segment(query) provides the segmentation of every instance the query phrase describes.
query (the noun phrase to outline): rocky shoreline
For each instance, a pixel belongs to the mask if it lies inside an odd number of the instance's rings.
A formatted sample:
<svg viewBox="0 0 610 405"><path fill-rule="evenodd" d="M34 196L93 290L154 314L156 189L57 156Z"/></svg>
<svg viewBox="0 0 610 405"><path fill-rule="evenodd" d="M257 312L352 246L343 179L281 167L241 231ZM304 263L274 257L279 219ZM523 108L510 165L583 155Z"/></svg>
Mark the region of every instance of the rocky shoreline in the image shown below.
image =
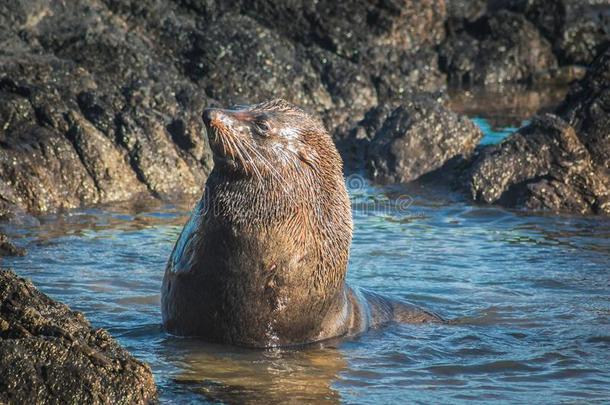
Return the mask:
<svg viewBox="0 0 610 405"><path fill-rule="evenodd" d="M199 193L213 164L200 116L203 107L283 97L321 116L345 159L346 172L363 171L375 182L404 183L440 172L475 202L521 209L582 214L610 215L610 3L569 0L406 0L341 2L293 0L279 3L266 1L127 0L77 0L70 2L30 0L0 4L0 219L5 221L25 213L32 215L147 196L169 199ZM55 401L145 402L154 398L154 383L148 368L130 356L104 332L92 330L84 317L49 299L12 273L1 271L0 282L0 402ZM498 145L480 146L481 132L467 117L452 111L446 89L516 84L550 87L572 82L567 98L555 109L539 116ZM25 254L2 234L0 254ZM74 381L57 377L70 369L75 377ZM23 377L32 384L15 383Z"/></svg>
<svg viewBox="0 0 610 405"><path fill-rule="evenodd" d="M256 101L280 96L319 114L344 151L371 147L370 160L352 163L353 156L345 155L348 169L357 166L381 168L369 171L374 179L405 182L442 166L451 159L466 159L476 144L471 127L447 108L447 85L488 85L510 83L553 85L580 79L608 41L610 9L568 0L457 1L429 0L424 2L396 1L377 3L361 0L347 6L331 1L316 2L294 1L271 4L264 1L244 2L236 0L227 2L78 0L70 4L33 0L2 5L0 68L0 213L4 218L20 212L36 214L94 204L128 200L144 194L164 198L199 193L212 164L199 114L204 106ZM362 131L374 115L392 106L405 110L403 117L424 128L427 115L412 114L412 104L423 103L445 124L420 135L383 132L390 138L403 137L398 153L411 158L426 152L427 165L407 175L388 172L386 152L375 147L383 139ZM520 204L524 207L570 210L569 206ZM437 143L431 151L409 147L425 143ZM479 198L475 191L475 200L490 203L498 198ZM578 95L571 95L571 104L578 103Z"/></svg>
<svg viewBox="0 0 610 405"><path fill-rule="evenodd" d="M150 367L134 358L124 349L104 329L93 329L82 314L70 310L66 305L56 302L40 292L28 281L7 270L0 270L0 403L94 403L143 404L156 400L156 389Z"/></svg>

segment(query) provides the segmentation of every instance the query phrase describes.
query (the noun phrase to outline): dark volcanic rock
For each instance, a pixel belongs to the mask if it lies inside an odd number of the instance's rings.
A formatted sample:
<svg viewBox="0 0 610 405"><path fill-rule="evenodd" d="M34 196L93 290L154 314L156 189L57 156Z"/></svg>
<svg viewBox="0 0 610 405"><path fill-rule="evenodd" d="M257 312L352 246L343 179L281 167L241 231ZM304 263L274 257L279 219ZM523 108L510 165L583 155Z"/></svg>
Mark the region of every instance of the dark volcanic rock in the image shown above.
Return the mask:
<svg viewBox="0 0 610 405"><path fill-rule="evenodd" d="M483 85L504 82L524 82L531 81L535 75L544 73L557 68L557 60L552 51L552 46L540 33L533 24L522 15L502 10L496 13L486 15L470 23L464 23L463 28L457 28L440 48L440 55L441 67L448 75L451 82L457 84L476 84Z"/></svg>
<svg viewBox="0 0 610 405"><path fill-rule="evenodd" d="M568 64L577 64L588 65L592 63L599 51L610 42L610 15L604 14L584 14L576 18L568 20L563 29L560 36L554 42L554 49L558 56L561 63Z"/></svg>
<svg viewBox="0 0 610 405"><path fill-rule="evenodd" d="M391 0L376 2L365 0L356 0L349 2L339 2L331 0L322 0L314 2L306 0L290 0L281 2L263 1L240 1L242 11L271 27L276 27L282 34L306 45L315 44L340 56L360 63L369 57L369 50L382 46L411 52L437 45L444 37L443 23L446 16L445 0L425 0L419 1Z"/></svg>
<svg viewBox="0 0 610 405"><path fill-rule="evenodd" d="M423 2L399 1L373 2L362 0L346 3L327 0L315 2L300 0L282 2L262 1L239 1L227 2L202 12L216 17L191 39L192 46L185 54L185 68L188 75L205 89L210 97L225 102L249 103L256 100L280 96L320 114L328 126L334 127L347 121L355 122L380 100L394 97L409 89L435 91L445 86L445 77L439 71L435 48L444 37L445 6L442 0L427 0Z"/></svg>
<svg viewBox="0 0 610 405"><path fill-rule="evenodd" d="M568 15L569 7L569 1L561 0L489 0L488 5L488 9L492 12L503 9L522 14L538 28L545 37L550 39L560 36Z"/></svg>
<svg viewBox="0 0 610 405"><path fill-rule="evenodd" d="M538 118L499 145L485 148L476 159L468 176L467 187L475 200L490 203L497 203L510 207L520 207L538 210L542 209L587 214L594 213L610 215L610 49L600 56L585 79L575 84L564 102L555 112L561 116L547 115Z"/></svg>
<svg viewBox="0 0 610 405"><path fill-rule="evenodd" d="M429 97L420 96L412 97L400 103L383 104L369 111L366 116L340 145L345 155L352 157L345 163L353 165L365 161L367 169L373 179L382 182L408 182L416 179L425 174L441 168L450 161L456 162L462 160L471 154L482 137L480 129L469 120L448 110L437 101Z"/></svg>
<svg viewBox="0 0 610 405"><path fill-rule="evenodd" d="M603 5L604 2L572 0L489 0L489 9L493 11L501 9L506 9L523 15L537 27L545 38L552 44L554 51L562 65L581 64L587 65L593 62L601 47L610 40L610 3Z"/></svg>
<svg viewBox="0 0 610 405"><path fill-rule="evenodd" d="M380 86L396 88L396 92L404 91L406 87L429 91L444 87L445 77L439 72L434 49L445 37L444 21L446 17L445 0L424 0L416 1L394 0L381 1L357 0L346 2L331 0L312 1L306 0L278 1L241 1L241 12L247 14L289 38L309 48L321 48L358 66L358 70L364 73Z"/></svg>
<svg viewBox="0 0 610 405"><path fill-rule="evenodd" d="M586 77L572 86L565 100L557 109L557 113L565 119L576 129L579 136L590 152L596 164L610 170L610 45L599 57L592 66Z"/></svg>
<svg viewBox="0 0 610 405"><path fill-rule="evenodd" d="M152 33L126 22L101 2L76 1L67 6L60 2L32 2L21 7L11 3L0 5L0 13L6 20L5 45L0 54L0 203L4 209L17 209L36 213L88 204L130 199L141 194L161 196L198 192L211 166L199 114L207 100L206 95L181 74L164 44L151 42ZM169 124L182 121L181 143L176 142ZM160 3L149 14L160 8Z"/></svg>
<svg viewBox="0 0 610 405"><path fill-rule="evenodd" d="M596 35L599 23L579 22L561 0L462 1L452 0L317 1L221 0L75 0L68 3L28 0L0 3L0 167L0 214L18 210L36 213L91 204L131 199L141 194L162 197L199 193L212 164L200 117L203 108L212 104L252 103L281 96L318 114L340 141L345 139L344 129L354 127L370 109L404 99L414 92L436 92L445 88L446 77L438 65L457 83L480 83L572 80L571 69L558 69L556 53L564 63L586 62L602 40ZM560 33L561 44L551 36Z"/></svg>
<svg viewBox="0 0 610 405"><path fill-rule="evenodd" d="M83 205L130 199L143 193L160 197L199 192L212 165L200 118L201 109L210 104L252 103L279 96L320 114L328 127L353 125L377 103L395 98L412 89L437 90L445 86L445 76L439 72L435 48L444 38L445 1L441 0L372 2L365 0L351 2L290 0L286 2L248 1L75 0L68 3L30 0L0 3L0 171L0 211L22 210L36 213Z"/></svg>
<svg viewBox="0 0 610 405"><path fill-rule="evenodd" d="M471 23L479 19L486 13L488 0L447 0L447 9L449 30L452 34L457 28L463 28L463 23Z"/></svg>
<svg viewBox="0 0 610 405"><path fill-rule="evenodd" d="M610 214L610 179L598 171L587 148L582 144L573 128L557 116L545 115L536 119L529 125L523 128L500 145L486 148L476 160L469 176L468 185L473 199L488 203L497 203L504 206L531 209L571 212L584 214L597 213Z"/></svg>
<svg viewBox="0 0 610 405"><path fill-rule="evenodd" d="M448 0L447 38L439 50L441 67L453 84L462 85L499 83L504 82L568 83L581 78L581 70L573 65L588 65L610 40L610 3L603 6L572 0L478 0L470 2L458 0Z"/></svg>
<svg viewBox="0 0 610 405"><path fill-rule="evenodd" d="M131 356L113 340L104 329L93 330L81 313L72 311L66 306L52 300L40 292L29 282L18 277L12 271L0 270L0 403L147 403L156 397L155 384L149 368Z"/></svg>
<svg viewBox="0 0 610 405"><path fill-rule="evenodd" d="M202 33L196 34L191 38L192 46L185 54L185 70L190 79L203 88L209 96L226 104L239 104L250 103L254 100L265 100L280 96L322 115L332 109L333 103L330 93L323 83L319 72L309 60L306 48L278 34L250 17L231 13L224 15L208 25ZM371 82L363 84L363 94L368 94L375 101L374 89ZM331 54L326 56L330 63L338 57ZM366 101L367 105L372 101Z"/></svg>

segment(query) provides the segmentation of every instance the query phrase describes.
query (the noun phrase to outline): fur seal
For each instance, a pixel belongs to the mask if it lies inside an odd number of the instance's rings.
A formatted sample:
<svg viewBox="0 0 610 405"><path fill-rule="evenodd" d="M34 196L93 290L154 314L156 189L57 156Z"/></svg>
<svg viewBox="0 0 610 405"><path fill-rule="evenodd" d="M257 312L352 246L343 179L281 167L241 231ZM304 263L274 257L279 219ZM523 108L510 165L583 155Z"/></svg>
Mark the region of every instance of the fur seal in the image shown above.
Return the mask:
<svg viewBox="0 0 610 405"><path fill-rule="evenodd" d="M254 347L267 347L299 345L357 333L391 321L410 322L439 322L438 316L413 306L384 298L376 294L352 290L345 282L352 231L351 207L343 176L341 158L331 138L320 121L285 100L274 100L259 104L221 109L205 109L203 117L214 159L214 167L205 185L204 193L178 239L167 264L162 287L162 312L164 327L171 333L188 336L197 336L212 342Z"/></svg>

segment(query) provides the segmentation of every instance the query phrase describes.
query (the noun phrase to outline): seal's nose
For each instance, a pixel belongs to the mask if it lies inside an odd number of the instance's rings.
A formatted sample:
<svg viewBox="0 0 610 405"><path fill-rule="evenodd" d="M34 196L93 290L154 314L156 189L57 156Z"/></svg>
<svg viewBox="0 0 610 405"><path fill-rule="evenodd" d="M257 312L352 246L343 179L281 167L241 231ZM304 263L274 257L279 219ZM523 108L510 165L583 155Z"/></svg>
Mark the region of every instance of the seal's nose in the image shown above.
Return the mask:
<svg viewBox="0 0 610 405"><path fill-rule="evenodd" d="M211 123L219 118L220 113L219 109L209 108L203 111L202 117L203 121L206 126L206 127L210 127Z"/></svg>

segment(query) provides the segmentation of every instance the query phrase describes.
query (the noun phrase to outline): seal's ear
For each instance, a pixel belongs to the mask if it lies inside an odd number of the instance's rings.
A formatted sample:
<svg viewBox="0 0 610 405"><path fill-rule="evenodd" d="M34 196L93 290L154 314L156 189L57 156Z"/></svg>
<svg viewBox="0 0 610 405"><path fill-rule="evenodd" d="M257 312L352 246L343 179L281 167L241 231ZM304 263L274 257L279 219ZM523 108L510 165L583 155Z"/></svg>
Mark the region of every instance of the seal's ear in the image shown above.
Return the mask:
<svg viewBox="0 0 610 405"><path fill-rule="evenodd" d="M314 151L302 150L302 149L298 151L298 156L300 160L308 165L312 168L315 169L316 166L315 163L317 160L317 156Z"/></svg>

